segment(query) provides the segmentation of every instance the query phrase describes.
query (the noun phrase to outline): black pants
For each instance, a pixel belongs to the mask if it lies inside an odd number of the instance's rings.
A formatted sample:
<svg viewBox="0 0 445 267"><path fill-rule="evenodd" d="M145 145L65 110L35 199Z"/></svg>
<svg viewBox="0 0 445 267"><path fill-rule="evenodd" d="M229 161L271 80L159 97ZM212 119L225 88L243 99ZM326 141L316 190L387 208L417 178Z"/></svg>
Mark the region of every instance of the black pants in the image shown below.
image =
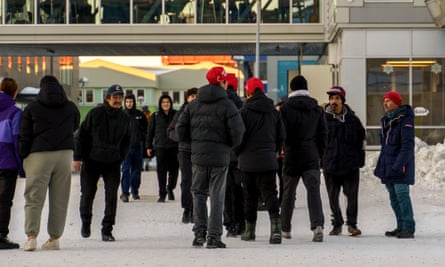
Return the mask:
<svg viewBox="0 0 445 267"><path fill-rule="evenodd" d="M178 150L177 148L156 148L157 168L157 173L159 188L159 196L164 199L167 193L167 190L174 190L176 186L177 182L178 175L179 169L179 165L177 156ZM167 181L167 173L168 175L168 184Z"/></svg>
<svg viewBox="0 0 445 267"><path fill-rule="evenodd" d="M244 220L244 203L243 190L241 186L241 181L240 172L238 168L236 162L231 162L229 166L227 177L226 186L226 190L224 208L224 221L223 223L226 228L232 227L238 224L243 228Z"/></svg>
<svg viewBox="0 0 445 267"><path fill-rule="evenodd" d="M18 174L18 171L14 170L0 170L0 237L6 237L9 233L9 226L11 214L11 208L13 204L13 200L16 186L16 182Z"/></svg>
<svg viewBox="0 0 445 267"><path fill-rule="evenodd" d="M291 232L291 223L293 212L295 207L296 191L299 180L302 179L306 190L307 205L309 210L310 228L312 231L318 226L324 226L324 218L320 193L320 169L312 169L301 172L302 173L295 176L291 176L284 174L283 175L284 190L281 205L281 212L282 230L285 232Z"/></svg>
<svg viewBox="0 0 445 267"><path fill-rule="evenodd" d="M343 225L344 222L340 205L339 200L339 196L341 188L343 188L343 192L347 199L346 216L347 220L346 225L356 226L357 222L358 206L359 175L359 168L343 175L338 175L330 173L324 173L325 181L328 194L329 198L330 207L332 214L332 224L334 227Z"/></svg>
<svg viewBox="0 0 445 267"><path fill-rule="evenodd" d="M259 196L265 202L270 218L280 218L279 211L279 202L277 197L276 182L276 171L268 171L266 172L260 172L256 173L248 172L241 172L242 183L243 187L245 202L245 218L248 223L255 223L257 219L257 205Z"/></svg>
<svg viewBox="0 0 445 267"><path fill-rule="evenodd" d="M187 151L178 151L178 159L181 170L181 204L182 208L186 210L193 211L193 199L191 191L192 177L192 169L191 156L191 152Z"/></svg>
<svg viewBox="0 0 445 267"><path fill-rule="evenodd" d="M110 163L105 163L90 161L83 163L80 175L81 186L80 209L80 215L83 223L87 224L91 224L93 203L97 189L97 184L100 177L102 174L105 190L105 207L104 216L102 222L102 233L108 234L112 232L113 226L115 223L117 204L117 194L120 182L120 162Z"/></svg>

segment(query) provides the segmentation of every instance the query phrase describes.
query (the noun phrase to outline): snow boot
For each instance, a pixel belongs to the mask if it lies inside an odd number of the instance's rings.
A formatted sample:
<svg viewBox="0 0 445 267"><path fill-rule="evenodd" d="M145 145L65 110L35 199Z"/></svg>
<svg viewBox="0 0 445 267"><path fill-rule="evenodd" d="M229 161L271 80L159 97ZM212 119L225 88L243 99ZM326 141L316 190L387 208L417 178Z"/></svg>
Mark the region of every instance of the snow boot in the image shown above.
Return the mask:
<svg viewBox="0 0 445 267"><path fill-rule="evenodd" d="M271 232L269 242L271 244L281 244L281 228L282 230L281 224L281 220L278 216L278 218L271 218Z"/></svg>
<svg viewBox="0 0 445 267"><path fill-rule="evenodd" d="M250 222L246 223L246 227L245 232L241 235L241 239L245 241L254 241L255 239L255 231L256 223L248 223Z"/></svg>

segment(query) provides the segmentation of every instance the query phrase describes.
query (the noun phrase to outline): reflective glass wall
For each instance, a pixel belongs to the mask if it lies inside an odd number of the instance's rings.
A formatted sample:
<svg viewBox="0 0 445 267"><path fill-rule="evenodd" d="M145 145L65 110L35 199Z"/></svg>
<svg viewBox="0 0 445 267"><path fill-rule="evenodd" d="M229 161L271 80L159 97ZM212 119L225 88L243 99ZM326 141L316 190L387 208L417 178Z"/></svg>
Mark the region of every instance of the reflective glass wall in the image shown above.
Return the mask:
<svg viewBox="0 0 445 267"><path fill-rule="evenodd" d="M380 130L380 119L384 116L383 103L383 95L388 91L396 91L400 93L403 99L403 103L412 105L416 115L415 120L416 136L430 144L434 144L444 141L445 131L445 97L444 70L445 58L418 58L414 59L402 58L394 59L367 59L367 125L368 145L379 145L378 135Z"/></svg>
<svg viewBox="0 0 445 267"><path fill-rule="evenodd" d="M1 18L1 24L79 24L90 23L99 24L158 23L167 24L182 23L193 24L210 23L214 24L241 23L256 23L257 4L260 2L256 0L0 0ZM320 0L262 0L261 5L261 23L320 23L320 9L321 5Z"/></svg>

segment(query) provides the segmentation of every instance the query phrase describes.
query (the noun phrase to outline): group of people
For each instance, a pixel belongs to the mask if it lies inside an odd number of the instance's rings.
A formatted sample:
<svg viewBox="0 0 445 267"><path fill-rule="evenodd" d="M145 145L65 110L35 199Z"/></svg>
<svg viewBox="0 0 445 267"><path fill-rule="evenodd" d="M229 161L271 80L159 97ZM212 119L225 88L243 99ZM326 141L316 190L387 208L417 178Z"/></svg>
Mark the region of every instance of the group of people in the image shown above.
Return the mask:
<svg viewBox="0 0 445 267"><path fill-rule="evenodd" d="M9 224L17 176L26 177L25 192L25 232L28 238L23 247L26 252L36 250L43 206L48 191L49 205L48 228L49 239L41 247L45 250L60 250L59 240L64 230L68 204L72 169L80 172L81 193L80 200L81 236L87 238L91 236L92 208L99 178L103 178L105 190L105 210L101 228L102 240L107 242L116 240L112 233L116 215L119 184L122 191L120 199L128 203L130 192L134 200L139 199L140 172L142 168L141 156L145 149L149 156L156 154L159 189L159 202L176 199L173 193L177 182L178 168L181 168L181 204L184 211L182 219L183 223L194 223L192 245L196 247L226 248L221 239L225 225L228 237L240 236L243 241L255 241L258 201L263 201L270 218L270 244L280 244L283 238L291 239L292 219L298 182L301 178L306 189L310 223L314 242L323 242L324 218L320 194L321 172L324 176L332 215L332 228L328 235L340 235L345 223L350 236L361 235L357 220L360 170L365 160L365 130L355 113L346 103L346 91L340 86L334 86L327 91L329 103L322 107L310 94L306 80L302 75L291 79L289 97L277 108L271 99L266 96L264 85L259 78L253 77L245 82L246 100L242 101L236 94L238 83L235 76L225 71L223 67L213 67L206 75L209 84L187 90L185 104L177 112L173 107L172 99L164 94L159 100L159 110L152 114L148 123L143 112L137 110L134 95L124 95L124 89L118 83L108 88L103 104L92 109L81 123L78 108L68 98L62 86L54 76L48 75L42 77L38 97L22 111L14 105L19 86L13 78L3 78L0 85L0 249L20 248L18 244L8 240ZM385 232L386 236L401 238L414 238L415 224L409 188L414 182L414 114L411 106L402 104L402 96L394 90L383 96L383 105L386 115L382 118L381 153L374 173L385 184L396 219L396 229ZM341 213L339 198L341 189L347 198L346 224ZM283 189L277 192L276 175L281 173L280 185ZM210 212L206 204L210 198Z"/></svg>

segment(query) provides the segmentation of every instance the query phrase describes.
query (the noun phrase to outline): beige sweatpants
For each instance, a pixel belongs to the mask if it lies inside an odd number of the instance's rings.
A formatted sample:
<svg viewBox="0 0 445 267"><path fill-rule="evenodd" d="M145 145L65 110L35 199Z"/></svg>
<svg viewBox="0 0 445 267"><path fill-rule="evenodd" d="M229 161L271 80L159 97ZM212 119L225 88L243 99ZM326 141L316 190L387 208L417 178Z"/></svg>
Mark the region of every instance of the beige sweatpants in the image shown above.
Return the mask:
<svg viewBox="0 0 445 267"><path fill-rule="evenodd" d="M59 238L63 233L65 225L71 184L71 167L73 152L72 150L61 150L57 151L48 151L31 153L24 161L24 168L26 176L25 190L24 194L25 198L25 233L29 236L38 236L40 229L41 215L43 206L45 202L47 191L48 189L49 208L47 230L50 237Z"/></svg>

